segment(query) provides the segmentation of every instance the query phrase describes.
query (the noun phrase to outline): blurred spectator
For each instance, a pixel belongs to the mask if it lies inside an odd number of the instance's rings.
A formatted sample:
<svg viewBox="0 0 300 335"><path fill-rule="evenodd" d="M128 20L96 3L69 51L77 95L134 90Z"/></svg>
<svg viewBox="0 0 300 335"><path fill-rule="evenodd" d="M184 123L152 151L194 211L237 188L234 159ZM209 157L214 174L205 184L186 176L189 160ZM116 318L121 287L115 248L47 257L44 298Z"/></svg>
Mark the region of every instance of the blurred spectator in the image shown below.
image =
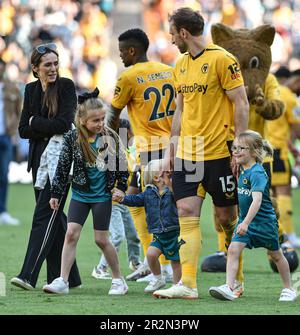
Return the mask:
<svg viewBox="0 0 300 335"><path fill-rule="evenodd" d="M16 13L14 8L9 0L2 0L0 3L0 23L1 21L0 30L0 35L4 37L4 39L8 39L9 35L13 32L14 28L14 24L13 20Z"/></svg>
<svg viewBox="0 0 300 335"><path fill-rule="evenodd" d="M20 80L25 83L33 79L27 76L30 71L30 65L26 56L33 46L46 41L54 40L58 44L62 62L61 69L65 76L73 78L79 90L92 89L99 80L99 73L109 58L112 20L110 15L114 9L116 1L112 0L83 0L79 1L69 0L46 0L42 2L38 0L1 0L0 5L0 57L8 63L12 62L19 67ZM171 45L168 30L168 13L181 6L190 6L201 11L207 23L205 29L204 36L209 42L210 38L210 28L213 23L221 22L237 28L243 27L252 28L264 23L271 23L275 25L277 32L273 48L274 60L276 67L282 64L289 64L290 59L298 59L300 55L300 0L294 0L161 0L142 0L143 6L142 16L145 30L150 38L150 47L149 54L151 59L173 64L178 56L177 50ZM106 101L110 98L114 85L100 92L101 97ZM81 77L78 68L84 69L85 73ZM89 78L86 82L81 78ZM124 28L130 28L130 23ZM76 83L78 76L81 80Z"/></svg>
<svg viewBox="0 0 300 335"><path fill-rule="evenodd" d="M178 54L171 45L168 33L168 14L178 7L187 6L200 10L205 20L206 24L204 31L204 37L208 43L211 39L210 32L211 25L218 22L221 22L235 28L253 28L265 23L270 23L274 25L277 32L274 44L272 50L274 57L274 67L278 67L281 64L288 64L291 59L300 57L300 0L209 0L143 0L143 18L146 31L150 39L151 44L150 51L150 58L170 64L173 64L178 56Z"/></svg>
<svg viewBox="0 0 300 335"><path fill-rule="evenodd" d="M0 4L0 57L8 63L13 63L18 67L20 80L25 84L32 80L30 65L26 56L33 46L46 42L54 41L59 47L61 75L75 80L79 75L78 68L87 69L88 73L82 77L91 79L86 81L80 80L77 84L79 91L94 88L94 79L99 71L102 61L109 56L111 24L108 16L113 9L114 0L87 1L59 0L55 1L47 0L42 2L38 0L2 0ZM112 93L115 81L110 87ZM111 93L106 96L102 95L105 100Z"/></svg>
<svg viewBox="0 0 300 335"><path fill-rule="evenodd" d="M21 222L11 216L7 211L8 178L9 168L9 164L12 158L13 148L12 138L16 133L17 128L21 111L21 102L22 100L20 92L17 86L11 81L7 80L4 76L6 63L0 59L0 153L1 151L0 160L0 224L11 225L17 225Z"/></svg>
<svg viewBox="0 0 300 335"><path fill-rule="evenodd" d="M7 64L7 79L17 83L22 93L26 83L33 80L31 69L27 56L34 46L46 42L53 41L57 44L60 57L60 75L75 80L77 92L93 88L97 86L102 87L100 94L103 99L107 101L111 99L117 76L117 70L116 65L109 57L111 26L110 14L113 9L115 1L111 0L88 1L60 0L53 1L49 0L42 1L36 0L0 0L0 56ZM27 158L28 141L15 136L14 141L14 160L19 161ZM104 86L102 78L106 78Z"/></svg>
<svg viewBox="0 0 300 335"><path fill-rule="evenodd" d="M60 56L60 67L61 75L73 79L78 91L90 90L96 86L100 87L100 95L106 102L110 102L117 77L117 65L113 61L110 53L112 30L112 12L116 5L116 0L43 0L0 0L0 58L6 62L12 72L10 76L14 78L18 75L18 80L21 88L32 79L30 65L26 56L34 46L47 41L54 41L58 45ZM135 0L143 5L141 14L145 30L150 39L149 58L168 64L173 65L178 55L177 48L171 45L169 31L168 16L176 7L187 6L200 10L206 22L204 33L204 37L208 43L211 39L210 31L211 25L218 22L228 24L235 28L252 28L265 23L271 23L275 25L277 33L272 49L273 57L272 71L277 69L281 64L287 64L291 70L299 67L300 47L300 0L149 0ZM124 29L132 28L130 21Z"/></svg>

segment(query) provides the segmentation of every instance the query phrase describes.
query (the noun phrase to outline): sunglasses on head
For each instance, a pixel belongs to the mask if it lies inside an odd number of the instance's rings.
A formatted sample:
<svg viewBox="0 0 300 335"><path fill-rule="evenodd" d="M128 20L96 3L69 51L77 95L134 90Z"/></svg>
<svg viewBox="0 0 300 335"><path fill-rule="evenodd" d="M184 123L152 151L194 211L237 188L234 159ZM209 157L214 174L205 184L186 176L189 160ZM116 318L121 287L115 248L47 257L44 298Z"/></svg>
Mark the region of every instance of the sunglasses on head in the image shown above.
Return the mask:
<svg viewBox="0 0 300 335"><path fill-rule="evenodd" d="M44 54L49 50L57 51L57 47L55 43L48 43L44 44L41 44L35 47L35 49L36 49L38 53L43 54Z"/></svg>

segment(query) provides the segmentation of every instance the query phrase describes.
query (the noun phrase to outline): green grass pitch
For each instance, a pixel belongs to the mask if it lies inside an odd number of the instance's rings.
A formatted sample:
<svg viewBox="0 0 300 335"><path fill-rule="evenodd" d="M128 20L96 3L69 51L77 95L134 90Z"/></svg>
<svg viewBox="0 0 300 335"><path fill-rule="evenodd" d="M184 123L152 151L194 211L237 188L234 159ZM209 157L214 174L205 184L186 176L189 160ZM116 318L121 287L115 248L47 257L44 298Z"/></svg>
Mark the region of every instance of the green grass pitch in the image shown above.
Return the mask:
<svg viewBox="0 0 300 335"><path fill-rule="evenodd" d="M233 302L223 302L215 300L207 293L210 286L223 284L225 280L225 274L220 273L216 274L198 272L198 285L200 299L195 301L175 300L157 300L143 293L144 283L129 282L129 291L126 296L116 297L107 296L111 282L106 280L97 280L91 277L92 267L98 263L100 253L93 240L93 234L91 218L86 222L77 250L77 260L83 283L82 288L71 290L69 295L63 296L48 295L43 293L42 287L45 282L45 267L42 268L36 290L30 292L24 291L12 286L9 281L11 277L17 275L21 267L26 249L34 205L32 185L15 184L10 186L8 207L11 214L22 220L22 225L16 227L0 226L0 271L5 280L6 285L4 293L0 294L0 315L7 315L111 315L219 315L223 314L256 315L275 315L300 314L300 297L297 301L290 303L279 303L278 299L282 288L280 279L278 274L272 272L267 260L266 251L262 249L248 250L244 253L245 289L244 296ZM202 212L201 224L204 242L199 267L203 258L217 250L217 241L212 222L211 201L207 197ZM300 189L293 190L294 218L297 233L300 234ZM126 259L125 247L123 242L120 254L121 271L125 275L130 273ZM300 266L296 275L300 290Z"/></svg>

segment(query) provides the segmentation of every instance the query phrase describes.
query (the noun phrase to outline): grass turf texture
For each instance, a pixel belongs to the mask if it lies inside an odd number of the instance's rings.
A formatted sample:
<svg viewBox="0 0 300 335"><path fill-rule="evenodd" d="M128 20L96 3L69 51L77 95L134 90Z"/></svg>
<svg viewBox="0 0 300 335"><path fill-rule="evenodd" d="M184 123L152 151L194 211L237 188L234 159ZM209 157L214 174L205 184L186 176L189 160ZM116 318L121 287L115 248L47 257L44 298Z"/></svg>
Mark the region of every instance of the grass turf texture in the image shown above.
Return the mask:
<svg viewBox="0 0 300 335"><path fill-rule="evenodd" d="M31 185L21 185L17 184L10 187L8 208L12 215L22 220L22 225L16 227L0 226L0 270L6 277L6 296L0 296L0 314L5 315L11 314L16 315L70 315L74 314L85 315L204 315L228 314L251 315L277 315L300 314L300 297L297 301L290 303L279 302L278 299L282 288L279 276L270 269L265 249L246 250L244 254L245 285L246 289L244 296L233 302L224 302L213 299L208 292L209 287L224 284L226 275L222 273L204 273L198 272L198 286L200 299L195 301L179 300L159 300L143 293L145 283L128 282L129 290L127 295L119 297L107 296L111 284L110 280L97 280L91 277L92 268L98 263L100 253L93 240L93 233L91 216L85 224L77 249L77 260L83 283L82 288L71 290L69 295L58 296L43 293L42 288L45 282L45 267L43 266L36 289L30 292L19 289L11 285L9 281L20 270L27 245L34 205L33 192ZM212 222L211 203L209 198L205 201L202 213L201 224L204 240L202 253L199 264L199 269L203 258L217 250L217 241ZM300 236L300 207L300 189L293 190L294 198L294 218L297 232ZM120 254L121 271L125 275L130 273L127 264L125 246L123 242ZM300 282L300 267L297 278Z"/></svg>

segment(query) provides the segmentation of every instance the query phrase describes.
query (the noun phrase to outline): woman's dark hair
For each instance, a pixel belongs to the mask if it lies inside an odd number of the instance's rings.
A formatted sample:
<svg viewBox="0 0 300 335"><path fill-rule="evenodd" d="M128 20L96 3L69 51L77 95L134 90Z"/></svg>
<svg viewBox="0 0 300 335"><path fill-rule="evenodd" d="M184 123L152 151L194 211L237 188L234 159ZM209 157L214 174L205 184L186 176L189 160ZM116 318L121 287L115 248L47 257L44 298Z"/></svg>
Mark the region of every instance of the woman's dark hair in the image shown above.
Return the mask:
<svg viewBox="0 0 300 335"><path fill-rule="evenodd" d="M58 99L59 75L57 75L57 80L53 83L49 84L45 92L43 100L43 106L46 106L48 109L48 117L53 119L56 115L58 110ZM45 52L41 53L34 49L31 55L31 65L35 66L39 66L40 63L43 56L48 53L53 53L58 57L59 57L58 53L54 50L46 48ZM39 78L37 73L33 70L32 71L33 75L35 78Z"/></svg>
<svg viewBox="0 0 300 335"><path fill-rule="evenodd" d="M188 7L183 7L176 10L170 15L169 16L169 22L173 21L172 22L176 28L177 32L179 32L181 28L183 28L187 30L191 35L196 36L202 35L204 27L204 20L203 18L198 11L194 11L194 10Z"/></svg>
<svg viewBox="0 0 300 335"><path fill-rule="evenodd" d="M140 48L146 53L148 49L149 45L149 40L145 32L142 30L138 28L133 28L135 29L130 29L121 34L118 38L119 43L120 42L127 41L129 45L136 48Z"/></svg>

